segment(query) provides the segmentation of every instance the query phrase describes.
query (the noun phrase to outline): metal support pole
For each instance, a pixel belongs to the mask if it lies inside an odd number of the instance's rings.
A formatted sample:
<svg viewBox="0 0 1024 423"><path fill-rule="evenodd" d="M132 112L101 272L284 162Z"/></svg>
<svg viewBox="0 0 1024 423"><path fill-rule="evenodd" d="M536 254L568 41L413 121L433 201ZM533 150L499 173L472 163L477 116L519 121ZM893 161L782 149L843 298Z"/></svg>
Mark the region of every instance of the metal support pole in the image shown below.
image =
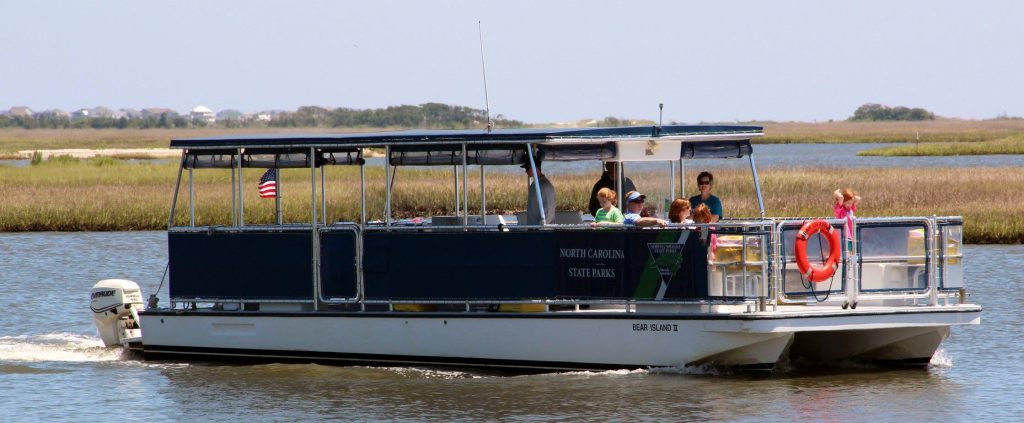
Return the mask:
<svg viewBox="0 0 1024 423"><path fill-rule="evenodd" d="M239 226L244 226L244 176L242 164L243 161L242 150L240 147L237 151L239 159L238 162L238 182L239 204L239 217L238 215Z"/></svg>
<svg viewBox="0 0 1024 423"><path fill-rule="evenodd" d="M311 224L314 229L316 228L317 218L317 196L316 190L317 186L316 179L316 169L314 156L315 154L315 148L311 147L309 155L310 162L311 180Z"/></svg>
<svg viewBox="0 0 1024 423"><path fill-rule="evenodd" d="M679 183L680 187L679 191L680 193L680 198L686 198L685 184L684 173L685 175L684 166L684 162L681 157L679 160Z"/></svg>
<svg viewBox="0 0 1024 423"><path fill-rule="evenodd" d="M391 226L391 186L390 157L390 145L385 146L385 176L386 182L385 191L385 226Z"/></svg>
<svg viewBox="0 0 1024 423"><path fill-rule="evenodd" d="M539 179L538 172L533 153L532 144L526 144L530 164L534 177L535 194L537 198L541 219L541 225L546 225L546 214Z"/></svg>
<svg viewBox="0 0 1024 423"><path fill-rule="evenodd" d="M669 184L670 182L670 194L668 200L669 204L665 204L665 210L663 210L665 217L670 219L669 213L671 202L676 198L675 191L675 164L673 161L669 161L670 169Z"/></svg>
<svg viewBox="0 0 1024 423"><path fill-rule="evenodd" d="M481 225L486 224L486 195L485 186L484 165L479 165L480 177L481 212Z"/></svg>
<svg viewBox="0 0 1024 423"><path fill-rule="evenodd" d="M764 219L766 214L761 190L759 179L754 160L752 154L748 155L751 168L756 191L760 214L761 219Z"/></svg>
<svg viewBox="0 0 1024 423"><path fill-rule="evenodd" d="M174 219L176 211L176 205L180 188L180 184L183 170L186 162L187 153L184 149L181 156L180 163L174 190L168 223L168 228L174 227Z"/></svg>
<svg viewBox="0 0 1024 423"><path fill-rule="evenodd" d="M194 185L193 170L191 167L189 170L189 202L190 222L190 226L195 227L195 218L194 195Z"/></svg>
<svg viewBox="0 0 1024 423"><path fill-rule="evenodd" d="M325 180L325 166L321 165L320 168L320 177L321 199L321 213L324 226L327 225L327 221L328 221L326 205Z"/></svg>
<svg viewBox="0 0 1024 423"><path fill-rule="evenodd" d="M617 198L617 207L620 211L623 210L624 193L622 191L624 183L623 176L624 178L623 162L617 162L616 168L615 183Z"/></svg>
<svg viewBox="0 0 1024 423"><path fill-rule="evenodd" d="M315 148L310 148L309 156L311 191L311 242L312 260L311 264L312 268L313 290L313 300L314 310L319 310L320 306L319 292L320 284L319 269L320 265L319 254L319 231L317 225L317 192L316 171Z"/></svg>
<svg viewBox="0 0 1024 423"><path fill-rule="evenodd" d="M460 203L459 189L458 168L457 166L453 165L454 192L454 210L455 216L459 215L461 210Z"/></svg>
<svg viewBox="0 0 1024 423"><path fill-rule="evenodd" d="M273 204L276 216L278 216L278 224L280 225L285 223L285 214L281 207L281 184L281 170L278 166L279 159L274 155L273 167L274 165L273 180L274 185L273 192Z"/></svg>
<svg viewBox="0 0 1024 423"><path fill-rule="evenodd" d="M237 226L237 213L236 215L237 207L236 190L237 186L236 177L236 170L234 166L231 166L231 191L232 195L231 200L231 226Z"/></svg>
<svg viewBox="0 0 1024 423"><path fill-rule="evenodd" d="M361 228L365 226L367 221L366 210L366 195L365 172L365 161L361 161L359 166L360 180L360 222ZM362 148L360 151L360 158L364 157Z"/></svg>
<svg viewBox="0 0 1024 423"><path fill-rule="evenodd" d="M462 162L463 194L463 225L468 227L468 181L467 152L467 148L465 142L462 145Z"/></svg>

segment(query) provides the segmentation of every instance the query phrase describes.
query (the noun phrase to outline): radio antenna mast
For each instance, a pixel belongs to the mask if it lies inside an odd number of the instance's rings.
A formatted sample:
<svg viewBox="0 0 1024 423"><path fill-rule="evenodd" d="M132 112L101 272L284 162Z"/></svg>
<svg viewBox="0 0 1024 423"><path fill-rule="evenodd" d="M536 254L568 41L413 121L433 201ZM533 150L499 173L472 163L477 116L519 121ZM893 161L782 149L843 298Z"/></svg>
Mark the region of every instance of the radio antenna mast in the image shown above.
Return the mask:
<svg viewBox="0 0 1024 423"><path fill-rule="evenodd" d="M486 127L487 133L490 133L493 127L489 111L489 101L487 84L483 42L482 35L482 28L481 21L478 20L478 32L480 48L481 65L483 78L485 101Z"/></svg>

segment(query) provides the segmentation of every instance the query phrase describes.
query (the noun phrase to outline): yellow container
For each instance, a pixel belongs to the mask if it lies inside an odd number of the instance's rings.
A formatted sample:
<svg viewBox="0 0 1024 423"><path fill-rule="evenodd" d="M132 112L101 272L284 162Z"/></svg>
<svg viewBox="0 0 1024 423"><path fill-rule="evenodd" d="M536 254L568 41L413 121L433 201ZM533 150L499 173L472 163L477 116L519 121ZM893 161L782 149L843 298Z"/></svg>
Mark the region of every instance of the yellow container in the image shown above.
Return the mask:
<svg viewBox="0 0 1024 423"><path fill-rule="evenodd" d="M922 256L926 255L924 249L924 228L910 230L908 233L907 250L907 256ZM955 239L947 238L945 255L949 256L961 254L961 247L959 242ZM908 264L924 264L924 259L922 258L908 259ZM960 258L949 258L948 263L952 265L959 264Z"/></svg>
<svg viewBox="0 0 1024 423"><path fill-rule="evenodd" d="M715 263L722 263L722 264L739 262L742 260L743 248L743 235L717 235L717 246ZM759 237L747 237L746 242L746 262L758 262L762 260L762 252Z"/></svg>
<svg viewBox="0 0 1024 423"><path fill-rule="evenodd" d="M500 304L498 308L499 312L519 312L523 313L538 312L545 312L545 304L533 303L518 303L516 304Z"/></svg>
<svg viewBox="0 0 1024 423"><path fill-rule="evenodd" d="M410 312L425 312L436 311L436 304L393 304L393 311Z"/></svg>

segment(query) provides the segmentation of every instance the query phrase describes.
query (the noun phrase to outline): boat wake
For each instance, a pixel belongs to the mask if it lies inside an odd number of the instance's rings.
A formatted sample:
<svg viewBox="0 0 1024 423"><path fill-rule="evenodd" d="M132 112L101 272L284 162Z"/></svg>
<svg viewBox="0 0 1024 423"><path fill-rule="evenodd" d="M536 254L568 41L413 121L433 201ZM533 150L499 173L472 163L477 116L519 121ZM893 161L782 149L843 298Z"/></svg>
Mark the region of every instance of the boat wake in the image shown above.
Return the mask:
<svg viewBox="0 0 1024 423"><path fill-rule="evenodd" d="M949 355L945 353L944 349L939 348L933 355L927 367L934 368L949 368L953 367L953 363L952 359Z"/></svg>
<svg viewBox="0 0 1024 423"><path fill-rule="evenodd" d="M101 340L95 336L71 333L53 333L51 334L11 336L0 337L0 362L94 362L117 361L122 359L125 352L122 348L105 348Z"/></svg>

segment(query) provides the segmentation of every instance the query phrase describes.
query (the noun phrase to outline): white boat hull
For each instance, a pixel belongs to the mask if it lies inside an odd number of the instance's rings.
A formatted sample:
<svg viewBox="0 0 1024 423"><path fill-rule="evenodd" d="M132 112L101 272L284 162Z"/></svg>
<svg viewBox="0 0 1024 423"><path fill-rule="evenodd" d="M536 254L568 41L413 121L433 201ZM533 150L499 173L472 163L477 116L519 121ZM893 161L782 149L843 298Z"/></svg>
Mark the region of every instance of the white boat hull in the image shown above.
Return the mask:
<svg viewBox="0 0 1024 423"><path fill-rule="evenodd" d="M796 338L802 350L815 351L815 346L830 346L825 357L831 359L858 358L897 360L904 358L930 357L952 325L978 323L981 309L949 307L945 312L870 312L809 311L724 314L648 314L617 312L493 313L331 313L147 312L142 314L143 351L147 357L194 356L350 362L488 366L543 369L678 367L697 365L772 367ZM910 339L922 339L907 348L892 347Z"/></svg>

